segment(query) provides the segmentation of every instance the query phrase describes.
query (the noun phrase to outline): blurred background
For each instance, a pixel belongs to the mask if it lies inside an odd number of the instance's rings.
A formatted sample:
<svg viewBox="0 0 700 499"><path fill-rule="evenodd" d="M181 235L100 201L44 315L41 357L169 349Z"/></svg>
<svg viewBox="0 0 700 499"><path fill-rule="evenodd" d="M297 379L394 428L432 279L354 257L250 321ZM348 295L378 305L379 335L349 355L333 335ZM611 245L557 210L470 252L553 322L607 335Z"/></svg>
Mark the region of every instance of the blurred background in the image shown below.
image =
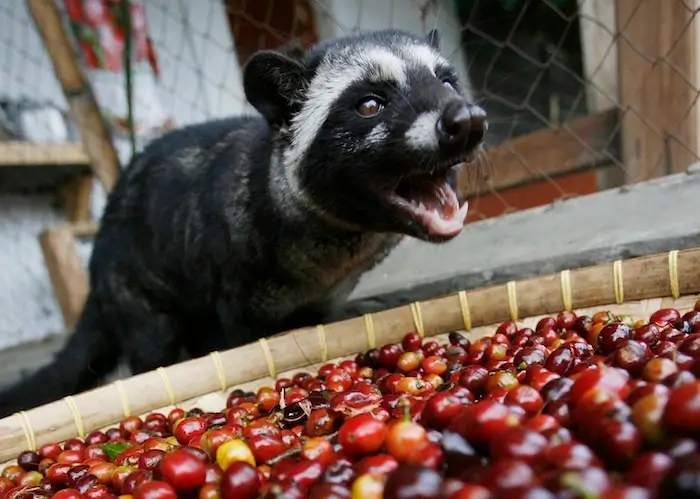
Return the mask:
<svg viewBox="0 0 700 499"><path fill-rule="evenodd" d="M442 34L443 52L465 77L469 73L478 99L489 115L488 161L492 166L482 178L464 178L462 187L470 196L470 223L683 172L696 161L698 150L698 70L696 2L689 0L75 0L0 0L0 350L45 338L67 330L75 323L87 290L85 266L107 192L134 151L170 128L253 110L245 101L241 85L241 67L256 50L272 47L294 55L316 41L362 30L396 27L423 34L436 27Z"/></svg>

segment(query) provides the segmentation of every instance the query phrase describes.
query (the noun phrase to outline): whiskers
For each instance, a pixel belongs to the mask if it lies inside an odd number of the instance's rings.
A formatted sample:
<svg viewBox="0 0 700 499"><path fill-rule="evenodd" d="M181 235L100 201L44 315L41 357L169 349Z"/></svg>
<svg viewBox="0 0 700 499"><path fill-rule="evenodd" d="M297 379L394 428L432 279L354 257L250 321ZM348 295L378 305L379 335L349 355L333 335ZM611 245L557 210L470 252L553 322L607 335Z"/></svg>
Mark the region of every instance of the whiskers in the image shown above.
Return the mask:
<svg viewBox="0 0 700 499"><path fill-rule="evenodd" d="M495 166L487 150L481 147L476 152L470 162L463 163L460 167L456 176L456 191L460 202L466 199L477 198L489 192L489 181L495 171Z"/></svg>

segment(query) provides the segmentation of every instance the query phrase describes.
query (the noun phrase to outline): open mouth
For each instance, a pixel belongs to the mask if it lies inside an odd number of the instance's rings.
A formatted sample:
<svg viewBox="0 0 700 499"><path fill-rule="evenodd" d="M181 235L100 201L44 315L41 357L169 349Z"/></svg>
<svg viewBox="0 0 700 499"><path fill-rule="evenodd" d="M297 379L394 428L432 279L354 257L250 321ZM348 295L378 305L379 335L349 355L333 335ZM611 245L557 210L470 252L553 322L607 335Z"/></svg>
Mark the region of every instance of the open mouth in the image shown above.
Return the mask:
<svg viewBox="0 0 700 499"><path fill-rule="evenodd" d="M396 206L404 210L415 220L419 222L430 236L444 238L456 236L462 230L468 211L468 202L466 201L460 206L456 192L448 180L449 169L443 169L429 174L415 174L404 178L392 189L387 192L389 200Z"/></svg>

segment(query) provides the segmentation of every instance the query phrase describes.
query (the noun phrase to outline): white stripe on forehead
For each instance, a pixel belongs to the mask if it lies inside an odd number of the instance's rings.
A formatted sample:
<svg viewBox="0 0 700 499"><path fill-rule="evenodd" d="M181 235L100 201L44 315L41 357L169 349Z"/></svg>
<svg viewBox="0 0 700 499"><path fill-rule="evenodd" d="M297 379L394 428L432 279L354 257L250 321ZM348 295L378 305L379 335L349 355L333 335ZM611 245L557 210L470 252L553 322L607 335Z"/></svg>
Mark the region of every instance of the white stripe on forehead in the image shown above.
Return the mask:
<svg viewBox="0 0 700 499"><path fill-rule="evenodd" d="M447 62L440 54L430 47L422 44L407 44L403 46L401 51L406 61L413 66L426 67L430 70L432 74L435 74L437 66Z"/></svg>
<svg viewBox="0 0 700 499"><path fill-rule="evenodd" d="M366 52L360 51L353 59L350 64L357 63L369 69L365 76L372 81L393 81L400 87L405 87L408 81L406 71L406 63L397 54L385 49L372 49Z"/></svg>
<svg viewBox="0 0 700 499"><path fill-rule="evenodd" d="M354 47L332 59L327 57L322 61L309 85L301 111L296 115L291 124L292 144L290 148L285 154L285 164L292 167L298 163L313 142L327 118L333 105L342 94L355 83L367 79L374 81L393 81L404 87L407 83L406 63L398 55L386 48L379 47L363 48ZM289 171L290 181L296 184L294 172Z"/></svg>

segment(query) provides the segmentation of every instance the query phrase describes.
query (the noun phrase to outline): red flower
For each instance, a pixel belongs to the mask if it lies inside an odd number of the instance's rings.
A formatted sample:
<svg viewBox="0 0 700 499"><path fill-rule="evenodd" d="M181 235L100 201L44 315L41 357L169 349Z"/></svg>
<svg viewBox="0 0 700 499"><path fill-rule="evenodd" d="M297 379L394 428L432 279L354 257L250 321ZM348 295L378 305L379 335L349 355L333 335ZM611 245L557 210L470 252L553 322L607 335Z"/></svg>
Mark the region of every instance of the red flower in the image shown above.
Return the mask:
<svg viewBox="0 0 700 499"><path fill-rule="evenodd" d="M91 68L98 68L100 65L97 57L91 45L85 40L81 39L79 42L83 52L87 66Z"/></svg>
<svg viewBox="0 0 700 499"><path fill-rule="evenodd" d="M70 20L77 22L83 21L83 17L82 0L64 0L66 11Z"/></svg>

